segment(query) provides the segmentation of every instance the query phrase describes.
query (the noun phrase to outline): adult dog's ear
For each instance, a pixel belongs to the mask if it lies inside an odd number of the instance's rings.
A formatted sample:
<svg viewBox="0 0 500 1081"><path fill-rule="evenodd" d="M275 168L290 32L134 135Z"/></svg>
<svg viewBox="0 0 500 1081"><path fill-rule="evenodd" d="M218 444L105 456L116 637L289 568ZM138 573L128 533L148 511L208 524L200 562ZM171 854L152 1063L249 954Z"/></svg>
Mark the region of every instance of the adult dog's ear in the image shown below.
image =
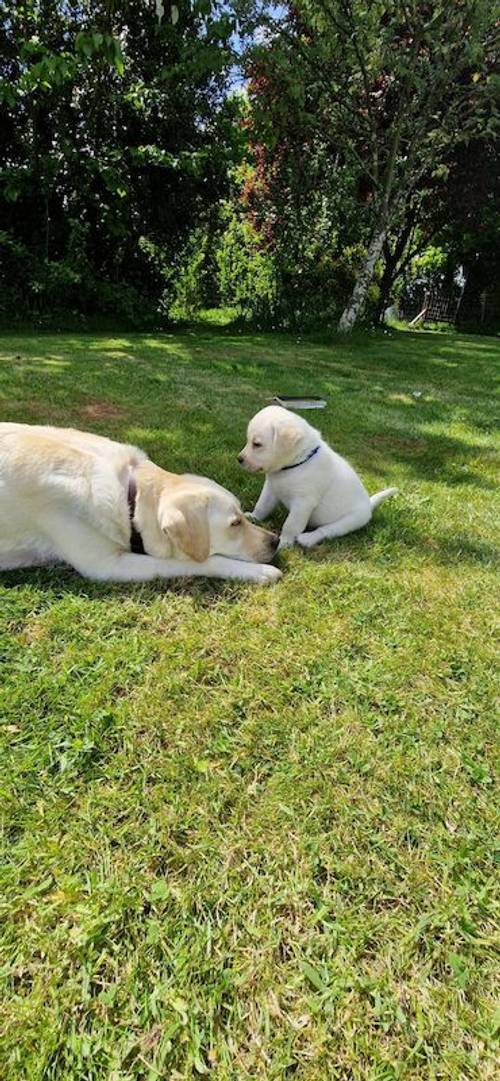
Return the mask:
<svg viewBox="0 0 500 1081"><path fill-rule="evenodd" d="M187 493L181 496L165 498L160 501L159 512L159 521L161 529L167 534L175 545L190 558L197 562L203 562L209 557L210 545L208 514L209 497L205 494Z"/></svg>

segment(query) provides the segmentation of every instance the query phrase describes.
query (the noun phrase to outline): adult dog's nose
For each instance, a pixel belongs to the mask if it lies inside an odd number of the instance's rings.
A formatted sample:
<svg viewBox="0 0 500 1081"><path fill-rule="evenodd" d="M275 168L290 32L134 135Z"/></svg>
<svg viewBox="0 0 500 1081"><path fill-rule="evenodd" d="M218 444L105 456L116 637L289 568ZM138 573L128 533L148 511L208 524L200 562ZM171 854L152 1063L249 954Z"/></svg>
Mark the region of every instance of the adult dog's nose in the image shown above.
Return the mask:
<svg viewBox="0 0 500 1081"><path fill-rule="evenodd" d="M243 464L244 460L244 456L243 453L239 453L241 454L238 454L237 459L240 464Z"/></svg>

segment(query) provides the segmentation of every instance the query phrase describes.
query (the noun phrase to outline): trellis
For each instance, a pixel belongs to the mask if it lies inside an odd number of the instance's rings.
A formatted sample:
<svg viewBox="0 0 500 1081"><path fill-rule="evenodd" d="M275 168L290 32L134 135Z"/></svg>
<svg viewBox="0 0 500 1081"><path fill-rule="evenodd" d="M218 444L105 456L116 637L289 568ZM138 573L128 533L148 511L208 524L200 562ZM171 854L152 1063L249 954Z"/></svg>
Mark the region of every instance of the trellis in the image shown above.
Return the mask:
<svg viewBox="0 0 500 1081"><path fill-rule="evenodd" d="M457 300L456 296L444 294L435 291L425 293L422 309L413 318L409 324L411 326L415 325L420 322L442 322L451 324L455 323L457 317L460 300Z"/></svg>

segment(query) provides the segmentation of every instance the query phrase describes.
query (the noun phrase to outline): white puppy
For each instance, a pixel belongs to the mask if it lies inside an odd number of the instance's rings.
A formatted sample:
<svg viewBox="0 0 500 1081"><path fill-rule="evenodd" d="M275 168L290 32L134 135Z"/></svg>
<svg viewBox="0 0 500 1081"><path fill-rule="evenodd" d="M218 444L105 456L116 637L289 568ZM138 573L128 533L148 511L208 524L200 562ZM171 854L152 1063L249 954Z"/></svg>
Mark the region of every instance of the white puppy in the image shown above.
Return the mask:
<svg viewBox="0 0 500 1081"><path fill-rule="evenodd" d="M370 497L353 468L327 445L319 433L301 417L279 406L268 406L255 415L248 425L246 445L237 459L250 472L262 471L266 473L266 480L252 515L258 521L265 519L280 502L289 510L280 538L280 549L296 543L308 548L327 538L339 537L364 526L370 521L374 508L398 491L394 488L388 488Z"/></svg>
<svg viewBox="0 0 500 1081"><path fill-rule="evenodd" d="M277 568L265 565L272 559L278 543L277 536L248 523L234 495L207 478L169 473L150 462L141 450L92 434L70 429L2 423L0 427L0 570L65 561L86 577L104 580L137 581L195 575L263 582L277 581L282 575Z"/></svg>

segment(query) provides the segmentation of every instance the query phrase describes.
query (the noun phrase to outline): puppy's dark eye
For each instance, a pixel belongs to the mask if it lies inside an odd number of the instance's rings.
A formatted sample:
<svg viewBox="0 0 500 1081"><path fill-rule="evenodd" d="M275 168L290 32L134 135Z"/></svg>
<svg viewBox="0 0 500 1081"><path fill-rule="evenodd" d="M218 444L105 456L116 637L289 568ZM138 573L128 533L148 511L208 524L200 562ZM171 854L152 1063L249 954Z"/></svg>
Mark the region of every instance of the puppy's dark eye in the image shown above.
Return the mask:
<svg viewBox="0 0 500 1081"><path fill-rule="evenodd" d="M254 448L260 448L262 445L261 441L253 440L252 444Z"/></svg>

